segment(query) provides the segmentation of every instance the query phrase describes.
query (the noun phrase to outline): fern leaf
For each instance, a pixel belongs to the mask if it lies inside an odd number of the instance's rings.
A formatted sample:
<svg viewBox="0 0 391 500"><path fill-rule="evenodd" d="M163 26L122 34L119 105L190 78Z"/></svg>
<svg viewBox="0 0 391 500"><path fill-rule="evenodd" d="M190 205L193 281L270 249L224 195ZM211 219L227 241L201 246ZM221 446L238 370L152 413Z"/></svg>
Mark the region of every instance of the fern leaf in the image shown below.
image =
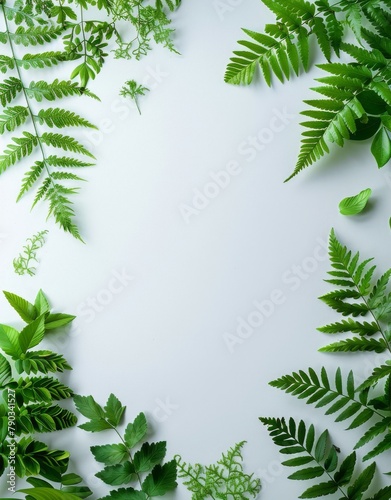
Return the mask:
<svg viewBox="0 0 391 500"><path fill-rule="evenodd" d="M25 54L22 59L16 60L17 64L27 70L31 68L40 69L47 67L51 67L56 65L60 62L64 60L64 56L62 52L55 52L51 51L37 54Z"/></svg>
<svg viewBox="0 0 391 500"><path fill-rule="evenodd" d="M49 406L41 403L29 405L16 416L16 434L19 435L23 433L32 434L36 432L52 432L72 427L76 425L77 419L75 415L68 410L64 409L57 405Z"/></svg>
<svg viewBox="0 0 391 500"><path fill-rule="evenodd" d="M58 98L60 98L77 95L94 95L81 88L75 83L68 81L61 81L57 79L50 83L45 82L47 81L38 81L36 82L32 81L26 89L26 93L29 98L33 98L39 102L45 99L49 101L53 101Z"/></svg>
<svg viewBox="0 0 391 500"><path fill-rule="evenodd" d="M14 43L22 45L26 47L31 46L42 45L50 42L56 39L61 35L63 31L63 27L60 25L55 25L51 26L37 26L26 28L19 26L14 33L9 33L10 37Z"/></svg>
<svg viewBox="0 0 391 500"><path fill-rule="evenodd" d="M377 384L380 380L385 378L391 375L391 362L386 360L386 363L378 367L375 367L370 377L367 378L360 386L357 390L361 391L368 388L372 387Z"/></svg>
<svg viewBox="0 0 391 500"><path fill-rule="evenodd" d="M310 24L313 32L317 38L320 47L327 61L330 61L331 57L331 44L326 26L322 18L318 17L314 17Z"/></svg>
<svg viewBox="0 0 391 500"><path fill-rule="evenodd" d="M83 242L76 224L72 221L75 214L71 206L71 203L68 197L69 194L73 194L75 191L56 183L54 186L48 188L44 197L49 201L49 213L48 217L52 215L56 221L64 231L68 232L78 239Z"/></svg>
<svg viewBox="0 0 391 500"><path fill-rule="evenodd" d="M370 427L360 439L355 446L355 450L365 445L370 442L377 437L382 434L389 431L391 423L391 417L384 417L379 421L374 424L374 425Z"/></svg>
<svg viewBox="0 0 391 500"><path fill-rule="evenodd" d="M270 385L280 389L300 399L306 400L307 404L315 405L316 408L324 408L326 416L334 414L336 422L341 422L355 417L351 422L348 428L350 429L358 427L362 425L372 418L375 412L373 408L369 407L365 399L360 398L357 394L354 382L353 372L350 372L344 383L343 381L340 369L337 369L334 377L335 381L335 387L331 386L328 375L324 367L319 376L313 369L309 369L308 373L302 370L282 377L271 382Z"/></svg>
<svg viewBox="0 0 391 500"><path fill-rule="evenodd" d="M48 146L51 146L56 148L60 148L66 151L70 151L76 153L82 154L90 157L95 158L86 148L72 137L56 133L48 133L44 132L40 138L42 142Z"/></svg>
<svg viewBox="0 0 391 500"><path fill-rule="evenodd" d="M37 161L26 173L22 181L22 185L19 193L17 199L18 202L24 194L29 190L40 177L45 167L44 161Z"/></svg>
<svg viewBox="0 0 391 500"><path fill-rule="evenodd" d="M47 125L51 128L55 127L59 128L70 127L86 127L96 129L98 128L92 124L87 120L75 113L64 109L56 108L49 108L47 109L41 109L38 114L38 117L41 123L45 123Z"/></svg>
<svg viewBox="0 0 391 500"><path fill-rule="evenodd" d="M6 131L11 132L15 130L19 126L26 122L29 115L28 108L23 106L15 106L13 107L9 107L4 109L2 115L0 115L0 134L4 134Z"/></svg>
<svg viewBox="0 0 391 500"><path fill-rule="evenodd" d="M11 78L7 79L0 83L0 102L3 107L12 102L16 95L21 92L23 88L22 83L19 79L14 77L9 77Z"/></svg>
<svg viewBox="0 0 391 500"><path fill-rule="evenodd" d="M331 99L322 101L321 105L318 101L308 101L318 108L327 110L316 115L324 124L321 128L315 129L311 126L311 132L303 132L302 146L296 166L293 172L286 180L290 180L305 168L314 163L330 151L327 143L335 143L342 147L345 140L350 138L350 135L356 131L356 126L355 121L361 118L365 115L365 111L356 97L345 103L339 103Z"/></svg>
<svg viewBox="0 0 391 500"><path fill-rule="evenodd" d="M370 336L380 332L379 325L375 322L370 323L366 322L361 323L350 318L347 320L342 320L341 322L337 322L318 328L319 331L323 333L333 334L350 332L353 333Z"/></svg>
<svg viewBox="0 0 391 500"><path fill-rule="evenodd" d="M46 158L46 163L51 166L55 167L68 168L82 168L91 166L95 165L92 163L88 163L75 158L67 157L59 157L55 155L51 155Z"/></svg>
<svg viewBox="0 0 391 500"><path fill-rule="evenodd" d="M373 458L391 449L391 433L388 433L380 443L372 450L363 457L363 460L368 460Z"/></svg>
<svg viewBox="0 0 391 500"><path fill-rule="evenodd" d="M364 65L373 70L379 70L383 69L387 67L387 60L384 56L379 50L375 49L369 51L362 47L347 43L341 43L341 49L355 59L359 64Z"/></svg>
<svg viewBox="0 0 391 500"><path fill-rule="evenodd" d="M13 138L13 143L9 144L4 152L4 154L0 156L0 173L4 172L8 168L16 163L23 158L28 156L32 154L33 150L38 146L38 138L34 135L28 132L23 132L23 136L18 138Z"/></svg>
<svg viewBox="0 0 391 500"><path fill-rule="evenodd" d="M8 56L4 55L0 55L0 72L5 73L7 73L8 70L11 70L15 68L15 60L12 58Z"/></svg>
<svg viewBox="0 0 391 500"><path fill-rule="evenodd" d="M371 352L382 353L388 350L388 346L383 340L369 339L354 337L349 339L344 340L330 344L319 349L320 352Z"/></svg>

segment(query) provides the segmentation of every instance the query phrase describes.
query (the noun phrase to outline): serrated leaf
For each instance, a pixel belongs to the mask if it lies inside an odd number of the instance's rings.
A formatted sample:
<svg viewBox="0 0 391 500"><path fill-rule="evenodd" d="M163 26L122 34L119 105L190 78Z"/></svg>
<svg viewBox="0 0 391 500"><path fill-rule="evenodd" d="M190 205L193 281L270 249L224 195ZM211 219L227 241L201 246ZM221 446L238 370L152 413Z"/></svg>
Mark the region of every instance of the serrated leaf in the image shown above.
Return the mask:
<svg viewBox="0 0 391 500"><path fill-rule="evenodd" d="M134 466L136 473L145 472L150 471L153 467L161 462L165 456L166 452L166 442L160 442L156 443L144 443L139 451L134 454L133 461Z"/></svg>
<svg viewBox="0 0 391 500"><path fill-rule="evenodd" d="M126 428L124 437L127 446L131 449L143 439L146 435L148 427L146 418L144 413L140 413L135 419L133 423L129 423Z"/></svg>
<svg viewBox="0 0 391 500"><path fill-rule="evenodd" d="M112 426L117 427L120 423L123 415L126 409L114 394L110 394L107 402L105 408L104 406L105 417Z"/></svg>
<svg viewBox="0 0 391 500"><path fill-rule="evenodd" d="M172 460L162 466L156 465L152 472L148 475L142 484L142 491L151 497L162 496L168 492L176 488L177 484L176 480L177 474L177 468L176 461Z"/></svg>
<svg viewBox="0 0 391 500"><path fill-rule="evenodd" d="M115 465L120 463L124 461L129 457L129 453L126 447L121 443L117 444L113 444L92 446L91 451L97 461L105 464L106 465Z"/></svg>
<svg viewBox="0 0 391 500"><path fill-rule="evenodd" d="M104 418L104 412L101 406L96 402L92 396L85 396L75 395L74 398L75 405L78 411L84 416L92 420L99 420Z"/></svg>
<svg viewBox="0 0 391 500"><path fill-rule="evenodd" d="M26 300L19 296L10 292L4 291L4 295L9 303L26 323L30 323L37 318L37 312L34 306Z"/></svg>

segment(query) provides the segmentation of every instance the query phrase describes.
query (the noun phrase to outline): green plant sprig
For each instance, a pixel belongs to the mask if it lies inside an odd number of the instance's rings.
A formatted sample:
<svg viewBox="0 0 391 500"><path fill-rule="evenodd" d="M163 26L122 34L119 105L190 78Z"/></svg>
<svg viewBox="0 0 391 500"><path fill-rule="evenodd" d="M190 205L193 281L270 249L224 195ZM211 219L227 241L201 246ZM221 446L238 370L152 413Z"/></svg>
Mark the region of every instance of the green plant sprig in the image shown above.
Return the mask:
<svg viewBox="0 0 391 500"><path fill-rule="evenodd" d="M37 256L37 252L45 243L45 237L49 231L44 230L37 233L31 237L27 239L26 244L23 248L23 252L19 254L19 256L13 260L13 264L15 272L20 275L27 274L31 276L35 275L36 268L32 266L32 262L38 262Z"/></svg>
<svg viewBox="0 0 391 500"><path fill-rule="evenodd" d="M113 500L123 498L132 498L139 500L148 500L157 496L162 496L176 488L177 469L175 460L161 464L166 454L166 442L149 443L144 441L148 431L148 424L144 413L140 413L133 422L127 424L123 436L118 429L121 423L126 409L115 395L111 394L104 407L100 406L92 396L74 396L75 405L78 411L89 420L78 427L90 432L99 432L112 429L120 439L120 443L92 446L91 451L97 461L104 464L104 469L95 475L105 483L112 486L127 485L113 491L100 500Z"/></svg>
<svg viewBox="0 0 391 500"><path fill-rule="evenodd" d="M182 457L178 455L175 457L178 465L178 475L183 481L183 483L192 494L192 500L203 500L210 499L215 500L219 499L224 500L247 500L250 498L256 498L261 488L261 483L259 479L254 477L254 474L246 474L243 469L243 459L241 451L246 442L240 442L223 454L216 464L205 466L198 464L192 465L183 461Z"/></svg>

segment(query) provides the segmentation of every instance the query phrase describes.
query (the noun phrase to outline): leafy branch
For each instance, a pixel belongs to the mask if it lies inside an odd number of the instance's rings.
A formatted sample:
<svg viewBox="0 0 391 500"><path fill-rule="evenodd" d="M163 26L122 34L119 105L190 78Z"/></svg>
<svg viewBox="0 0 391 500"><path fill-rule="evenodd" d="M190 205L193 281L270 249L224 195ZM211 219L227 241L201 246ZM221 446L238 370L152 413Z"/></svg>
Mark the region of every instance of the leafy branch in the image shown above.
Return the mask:
<svg viewBox="0 0 391 500"><path fill-rule="evenodd" d="M111 393L104 407L100 406L92 396L74 396L76 409L89 420L78 427L90 432L100 432L106 430L113 430L120 439L120 443L92 446L91 451L97 461L104 464L104 469L95 475L105 483L112 486L129 485L113 491L100 500L113 500L123 498L133 498L139 500L148 500L157 496L163 496L168 492L176 488L176 460L161 464L166 454L166 442L149 443L144 441L148 431L148 425L144 413L140 413L133 422L127 424L123 435L119 432L118 428L122 421L123 416L126 409L116 397ZM135 490L136 485L140 488Z"/></svg>

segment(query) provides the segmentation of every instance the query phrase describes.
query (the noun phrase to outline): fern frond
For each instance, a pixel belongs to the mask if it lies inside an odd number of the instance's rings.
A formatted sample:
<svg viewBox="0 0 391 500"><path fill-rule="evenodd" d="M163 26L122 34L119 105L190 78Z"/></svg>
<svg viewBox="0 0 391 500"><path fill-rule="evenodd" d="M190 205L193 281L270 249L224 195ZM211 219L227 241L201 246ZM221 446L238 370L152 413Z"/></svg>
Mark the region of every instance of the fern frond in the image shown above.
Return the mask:
<svg viewBox="0 0 391 500"><path fill-rule="evenodd" d="M68 196L75 193L75 189L66 188L56 182L53 186L48 188L45 194L45 198L49 201L49 212L48 217L52 215L63 230L70 233L77 239L83 242L82 238L76 225L73 221L73 218L75 214L73 209L71 206L72 202L69 200Z"/></svg>
<svg viewBox="0 0 391 500"><path fill-rule="evenodd" d="M6 107L0 117L0 134L4 134L6 131L11 132L21 125L24 124L29 116L28 108L23 106Z"/></svg>
<svg viewBox="0 0 391 500"><path fill-rule="evenodd" d="M4 55L0 55L0 72L5 73L7 73L8 70L11 70L15 68L15 60L12 58L8 56Z"/></svg>
<svg viewBox="0 0 391 500"><path fill-rule="evenodd" d="M337 143L340 147L344 145L345 140L350 138L351 134L356 133L356 121L365 115L365 111L361 104L356 97L352 97L350 101L345 102L332 99L326 99L321 102L317 101L305 101L309 104L319 110L315 115L304 112L301 114L309 116L323 123L311 122L304 122L306 127L311 130L303 132L302 144L297 163L293 173L285 180L287 181L291 179L304 169L314 163L329 152L329 148L328 143ZM343 85L345 84L346 78L345 77Z"/></svg>
<svg viewBox="0 0 391 500"><path fill-rule="evenodd" d="M4 172L8 168L16 163L20 160L32 154L33 150L38 146L38 138L34 135L30 133L25 131L22 137L17 138L13 138L13 143L9 144L4 152L4 154L0 156L0 173Z"/></svg>
<svg viewBox="0 0 391 500"><path fill-rule="evenodd" d="M51 128L55 127L59 128L70 127L85 127L90 128L97 129L97 127L88 121L77 114L73 112L64 109L58 108L50 108L46 109L41 109L38 114L38 117L41 123L41 124L45 124Z"/></svg>
<svg viewBox="0 0 391 500"><path fill-rule="evenodd" d="M10 37L14 43L22 45L26 47L31 46L42 45L50 42L56 39L61 35L63 31L63 27L60 25L37 26L26 28L19 26L14 33L9 33Z"/></svg>
<svg viewBox="0 0 391 500"><path fill-rule="evenodd" d="M285 79L289 79L292 71L297 75L300 70L300 61L305 69L308 65L308 54L309 48L307 43L307 37L301 29L297 43L293 42L290 38L288 33L281 39L280 33L274 37L267 34L258 33L253 31L244 29L243 31L252 39L251 41L241 40L237 42L248 50L235 51L230 63L227 68L225 76L225 82L237 85L243 84L250 85L259 66L267 86L271 86L271 78L272 72L282 83ZM269 24L268 28L270 32L271 27Z"/></svg>
<svg viewBox="0 0 391 500"><path fill-rule="evenodd" d="M388 350L388 346L386 342L382 339L378 340L374 339L367 339L360 337L352 337L352 338L333 343L329 345L323 347L318 350L321 352L371 352L382 353Z"/></svg>
<svg viewBox="0 0 391 500"><path fill-rule="evenodd" d="M61 81L56 79L51 83L44 81L38 81L36 82L32 81L26 89L26 93L29 98L32 98L40 102L44 99L51 101L69 96L92 95L80 87L75 83L68 81Z"/></svg>
<svg viewBox="0 0 391 500"><path fill-rule="evenodd" d="M376 322L372 321L371 323L367 322L361 323L350 318L347 320L342 320L341 322L337 322L318 328L319 332L331 334L346 333L348 332L366 336L370 336L380 332L379 326Z"/></svg>
<svg viewBox="0 0 391 500"><path fill-rule="evenodd" d="M387 377L391 376L391 361L386 361L386 363L380 366L375 367L370 377L369 377L361 384L357 390L361 391L367 388L372 387L378 383L381 380Z"/></svg>
<svg viewBox="0 0 391 500"><path fill-rule="evenodd" d="M16 62L18 66L22 67L27 70L31 68L42 69L46 67L50 67L58 65L60 62L64 61L64 56L62 52L57 51L57 52L50 51L36 54L24 54L23 59L17 59Z"/></svg>
<svg viewBox="0 0 391 500"><path fill-rule="evenodd" d="M94 158L93 154L89 152L86 148L72 137L63 135L58 133L49 133L45 132L40 137L41 141L48 146L50 146L63 149L63 150L81 154Z"/></svg>
<svg viewBox="0 0 391 500"><path fill-rule="evenodd" d="M332 229L329 240L329 255L332 268L328 273L331 277L327 282L340 287L339 289L328 293L320 297L323 302L344 316L356 317L371 314L374 321L358 321L351 318L318 328L319 331L330 334L347 333L358 334L362 337L354 337L334 343L321 349L324 352L372 351L380 353L390 349L388 337L382 326L381 321L388 319L391 313L391 297L387 290L391 275L391 270L386 271L373 285L372 278L377 266L370 265L373 259L367 259L361 262L359 252L353 253L345 246L340 243ZM375 336L380 337L379 339L373 338L365 338Z"/></svg>
<svg viewBox="0 0 391 500"><path fill-rule="evenodd" d="M55 155L51 155L46 158L46 163L51 166L55 167L68 168L82 168L89 167L95 165L92 163L88 163L75 158L67 157L59 157Z"/></svg>
<svg viewBox="0 0 391 500"><path fill-rule="evenodd" d="M31 189L34 184L40 177L45 167L44 161L36 161L32 167L27 171L23 178L21 188L16 201L19 201L24 194Z"/></svg>
<svg viewBox="0 0 391 500"><path fill-rule="evenodd" d="M375 410L368 404L367 400L368 396L366 392L358 394L355 386L353 373L350 371L345 383L343 380L340 368L337 369L334 378L335 382L334 386L330 383L330 379L324 367L319 376L311 367L308 371L308 373L302 370L282 377L271 382L270 385L280 389L300 399L305 399L308 404L314 404L316 408L328 408L325 412L326 415L336 414L335 421L340 422L356 417L351 422L348 429L353 429L362 425L372 418L375 414Z"/></svg>
<svg viewBox="0 0 391 500"><path fill-rule="evenodd" d="M267 418L260 418L261 422L266 426L273 441L279 447L281 453L294 457L282 462L284 466L297 468L297 470L287 478L294 480L304 480L317 479L317 484L306 489L299 498L314 498L326 496L337 492L345 498L369 498L363 496L373 482L376 466L375 462L371 464L355 478L355 472L357 460L355 451L349 455L339 464L339 458L335 447L330 442L328 431L324 431L320 436L316 438L315 427L311 424L308 428L302 420L297 424L291 417L287 424L285 419ZM319 478L324 477L325 481L319 483ZM378 492L373 498L377 498Z"/></svg>
<svg viewBox="0 0 391 500"><path fill-rule="evenodd" d="M12 102L16 95L22 91L23 87L22 83L19 79L14 77L9 77L11 78L7 79L0 83L0 102L3 107Z"/></svg>

